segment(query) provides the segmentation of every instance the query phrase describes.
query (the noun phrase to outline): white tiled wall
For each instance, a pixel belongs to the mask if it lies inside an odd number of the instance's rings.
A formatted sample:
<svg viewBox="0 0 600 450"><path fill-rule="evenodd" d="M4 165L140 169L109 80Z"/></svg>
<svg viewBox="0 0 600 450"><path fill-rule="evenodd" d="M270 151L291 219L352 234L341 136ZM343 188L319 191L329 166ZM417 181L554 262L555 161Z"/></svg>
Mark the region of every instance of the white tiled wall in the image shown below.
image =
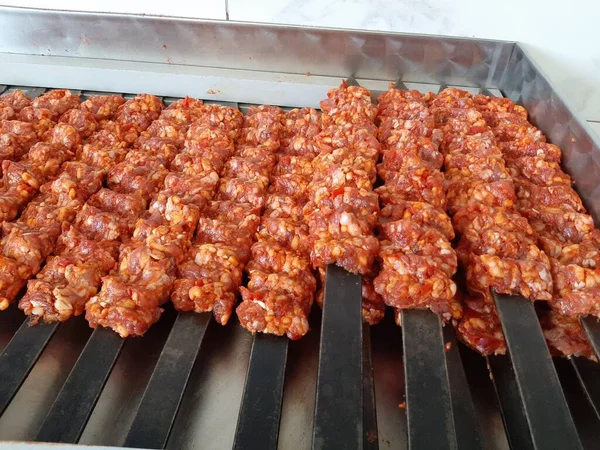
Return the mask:
<svg viewBox="0 0 600 450"><path fill-rule="evenodd" d="M235 20L420 33L514 40L525 43L542 69L546 71L566 95L570 102L586 119L600 121L600 9L600 2L592 0L572 0L568 2L553 0L504 0L500 1L460 0L217 0L136 0L132 1L100 0L0 0L1 4L62 9L154 14L160 15Z"/></svg>

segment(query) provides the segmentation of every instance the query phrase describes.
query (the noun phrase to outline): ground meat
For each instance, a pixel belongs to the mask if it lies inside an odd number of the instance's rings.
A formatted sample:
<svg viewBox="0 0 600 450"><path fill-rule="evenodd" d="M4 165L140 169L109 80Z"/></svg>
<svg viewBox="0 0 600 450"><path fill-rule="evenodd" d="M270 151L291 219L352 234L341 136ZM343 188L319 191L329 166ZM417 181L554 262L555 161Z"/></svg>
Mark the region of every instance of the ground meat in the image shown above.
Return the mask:
<svg viewBox="0 0 600 450"><path fill-rule="evenodd" d="M19 307L36 322L40 320L46 322L63 321L83 313L87 301L96 294L100 286L102 277L106 275L115 266L114 249L107 249L99 242L87 239L71 231L61 236L63 251L55 256L49 257L44 269L37 275L36 279L28 282L27 292L19 302Z"/></svg>
<svg viewBox="0 0 600 450"><path fill-rule="evenodd" d="M465 344L483 355L502 355L506 354L506 344L502 330L500 321L493 305L486 302L480 297L471 297L466 299L463 309L463 316L457 327L458 336Z"/></svg>
<svg viewBox="0 0 600 450"><path fill-rule="evenodd" d="M57 175L60 171L63 163L73 158L74 154L71 150L59 144L51 144L39 142L32 146L23 161L35 168L42 173L46 180Z"/></svg>
<svg viewBox="0 0 600 450"><path fill-rule="evenodd" d="M225 133L230 139L234 140L238 138L244 121L243 115L238 109L216 105L204 105L201 109L201 116L198 122L200 124L208 125Z"/></svg>
<svg viewBox="0 0 600 450"><path fill-rule="evenodd" d="M124 338L130 336L142 336L160 317L162 310L156 302L151 299L151 294L147 288L124 281L118 276L108 276L103 279L102 290L86 304L86 319L92 328L102 326L111 328Z"/></svg>
<svg viewBox="0 0 600 450"><path fill-rule="evenodd" d="M148 156L147 161L138 161L139 165L134 165L129 161L125 161L115 166L108 172L107 179L107 184L110 189L123 193L133 193L137 192L141 193L145 200L149 200L159 189L162 185L164 179L168 172L162 164L154 157Z"/></svg>
<svg viewBox="0 0 600 450"><path fill-rule="evenodd" d="M92 113L79 109L72 109L63 114L58 123L65 123L74 127L83 139L86 139L94 133L100 126Z"/></svg>
<svg viewBox="0 0 600 450"><path fill-rule="evenodd" d="M74 108L78 107L80 103L80 96L72 94L72 92L68 90L52 90L32 100L31 106L35 108L45 108L51 111L52 114L55 121L67 111Z"/></svg>
<svg viewBox="0 0 600 450"><path fill-rule="evenodd" d="M0 311L7 309L25 284L27 279L32 275L29 266L23 265L11 258L0 255Z"/></svg>
<svg viewBox="0 0 600 450"><path fill-rule="evenodd" d="M52 195L67 203L71 200L78 199L86 200L101 188L103 178L102 174L97 172L94 168L80 162L73 161L63 164L63 172L53 181L47 183L40 187L40 192L47 195Z"/></svg>
<svg viewBox="0 0 600 450"><path fill-rule="evenodd" d="M559 208L564 212L569 211L584 213L586 212L581 200L575 191L568 185L563 184L551 185L540 185L520 180L515 184L518 203L517 207L524 210L536 208L540 206L552 207L553 206Z"/></svg>
<svg viewBox="0 0 600 450"><path fill-rule="evenodd" d="M552 353L561 356L571 357L572 356L581 356L596 361L597 359L582 327L578 319L564 316L553 311L542 310L538 310L538 314L544 333L545 338Z"/></svg>
<svg viewBox="0 0 600 450"><path fill-rule="evenodd" d="M32 100L22 91L18 89L13 91L0 97L0 104L8 106L12 108L16 113L20 112L24 108L30 106Z"/></svg>
<svg viewBox="0 0 600 450"><path fill-rule="evenodd" d="M246 180L238 178L234 178L222 180L218 189L217 200L228 200L240 203L249 203L255 206L262 208L265 202L265 191L268 184L268 177L257 177L257 178Z"/></svg>
<svg viewBox="0 0 600 450"><path fill-rule="evenodd" d="M199 244L191 247L189 254L190 260L179 267L179 277L175 282L172 300L176 308L183 311L193 310L199 312L213 311L216 320L222 324L226 324L230 317L236 302L236 292L241 280L243 265L239 259L236 249L225 244Z"/></svg>
<svg viewBox="0 0 600 450"><path fill-rule="evenodd" d="M0 147L1 153L5 156L11 156L11 152L8 148L12 148L12 154L13 158L18 158L25 154L33 144L35 144L38 140L37 134L33 125L30 123L14 120L5 120L0 122Z"/></svg>
<svg viewBox="0 0 600 450"><path fill-rule="evenodd" d="M16 118L24 122L31 123L35 131L38 138L42 138L48 131L56 125L56 123L53 119L53 114L47 109L43 108L25 107L20 112Z"/></svg>
<svg viewBox="0 0 600 450"><path fill-rule="evenodd" d="M451 221L444 211L436 208L427 203L406 201L388 205L382 208L378 216L379 229L383 230L389 223L393 223L400 220L408 220L424 229L429 228L435 229L444 235L450 242L455 236Z"/></svg>
<svg viewBox="0 0 600 450"><path fill-rule="evenodd" d="M513 207L516 201L514 187L512 180L503 180L489 183L472 180L464 180L460 183L453 183L448 186L447 195L448 209L453 216L461 210L472 204L478 203L491 208L504 208L509 209Z"/></svg>
<svg viewBox="0 0 600 450"><path fill-rule="evenodd" d="M31 275L39 272L41 265L54 248L57 239L60 233L60 227L58 224L46 228L36 229L31 229L21 224L12 223L10 224L4 224L4 236L0 242L3 256L18 262L21 265L27 268L25 272Z"/></svg>
<svg viewBox="0 0 600 450"><path fill-rule="evenodd" d="M418 168L405 171L387 179L384 185L375 190L383 204L393 204L397 202L412 201L419 201L431 204L433 206L445 210L446 204L444 177L439 171L432 171L426 168Z"/></svg>
<svg viewBox="0 0 600 450"><path fill-rule="evenodd" d="M101 123L114 117L117 113L121 105L125 104L125 99L118 95L99 95L97 96L91 96L80 104L79 109L91 113L98 122Z"/></svg>

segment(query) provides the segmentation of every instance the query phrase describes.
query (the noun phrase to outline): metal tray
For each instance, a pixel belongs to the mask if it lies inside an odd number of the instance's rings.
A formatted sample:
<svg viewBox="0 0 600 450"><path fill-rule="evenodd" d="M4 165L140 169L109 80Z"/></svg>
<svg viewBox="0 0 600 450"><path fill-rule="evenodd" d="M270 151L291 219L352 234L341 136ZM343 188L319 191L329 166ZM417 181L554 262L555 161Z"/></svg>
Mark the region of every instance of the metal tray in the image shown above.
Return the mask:
<svg viewBox="0 0 600 450"><path fill-rule="evenodd" d="M0 7L0 84L128 93L145 92L167 97L194 96L207 100L243 104L269 103L287 107L317 105L329 88L337 86L341 79L351 76L375 93L386 89L389 81L401 79L408 88L436 91L443 85L454 85L476 92L483 88L518 101L529 110L533 122L563 151L565 167L576 181L579 193L596 221L600 216L600 142L573 112L519 43L442 37L140 16L62 12ZM233 321L226 328L209 323L184 392L165 448L232 448L254 339ZM170 309L143 339L127 339L78 442L84 444L123 446L145 391L177 317ZM92 332L81 317L60 325L0 420L0 439L15 441L33 440ZM402 332L388 316L382 324L364 332L364 342L370 342L376 410L376 437L368 436L363 448L405 448L410 430L402 406L405 396ZM284 449L304 449L312 446L319 355L321 314L315 310L311 319L312 330L303 340L289 343L277 447ZM472 397L483 441L477 448L509 448L518 432L504 417L510 402L517 400L514 418L522 411L515 388L510 392L511 374L506 358L490 362L492 368L505 368L506 380L491 380L487 360L458 344L458 365L464 367L468 391ZM583 392L571 365L556 362L561 380L569 380L576 392L568 393L569 405L585 445L594 440L597 417L590 414L589 391ZM23 322L23 315L14 307L0 314L0 353Z"/></svg>

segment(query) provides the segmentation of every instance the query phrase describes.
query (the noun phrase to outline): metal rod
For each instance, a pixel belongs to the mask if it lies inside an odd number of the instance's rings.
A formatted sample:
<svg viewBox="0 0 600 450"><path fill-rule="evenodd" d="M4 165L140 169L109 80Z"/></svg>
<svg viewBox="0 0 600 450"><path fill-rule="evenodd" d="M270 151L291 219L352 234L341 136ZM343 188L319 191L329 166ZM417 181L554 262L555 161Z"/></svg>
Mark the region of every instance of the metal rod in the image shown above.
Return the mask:
<svg viewBox="0 0 600 450"><path fill-rule="evenodd" d="M489 89L485 88L480 88L480 94L490 97L495 97L491 92Z"/></svg>
<svg viewBox="0 0 600 450"><path fill-rule="evenodd" d="M36 441L49 442L77 443L116 361L125 341L112 331L104 328L98 328L93 333L88 341L43 423L36 437Z"/></svg>
<svg viewBox="0 0 600 450"><path fill-rule="evenodd" d="M248 449L277 449L283 394L288 348L288 338L262 334L257 334L254 338L242 401L235 436L233 448L237 450Z"/></svg>
<svg viewBox="0 0 600 450"><path fill-rule="evenodd" d="M461 449L484 449L484 442L479 422L467 380L465 372L459 351L454 329L450 324L443 327L443 334L445 343L446 359L452 403L452 409L454 416L454 421L457 445Z"/></svg>
<svg viewBox="0 0 600 450"><path fill-rule="evenodd" d="M363 446L364 450L379 450L377 420L375 388L373 374L371 338L371 327L367 323L363 323L363 427L364 435Z"/></svg>
<svg viewBox="0 0 600 450"><path fill-rule="evenodd" d="M532 303L523 297L498 294L494 292L493 295L501 322L527 419L535 448L582 448L579 438L554 366L540 325Z"/></svg>
<svg viewBox="0 0 600 450"><path fill-rule="evenodd" d="M406 393L406 405L409 448L414 449L434 448L439 449L457 449L453 412L441 321L439 317L429 310L413 310L402 310L402 324Z"/></svg>
<svg viewBox="0 0 600 450"><path fill-rule="evenodd" d="M326 276L322 322L313 437L313 448L326 450L333 449L359 449L363 447L363 382L362 300L361 277L347 272L343 269L334 265L328 265L326 271Z"/></svg>
<svg viewBox="0 0 600 450"><path fill-rule="evenodd" d="M58 327L58 323L48 324L43 324L33 327L28 324L28 322L24 322L0 355L0 414L2 414L28 375L35 363L55 332Z"/></svg>
<svg viewBox="0 0 600 450"><path fill-rule="evenodd" d="M590 403L593 407L597 416L600 418L600 364L581 357L575 357L570 359Z"/></svg>
<svg viewBox="0 0 600 450"><path fill-rule="evenodd" d="M177 413L195 361L211 316L210 314L180 313L175 321L144 394L137 412L124 443L124 447L149 448L164 448Z"/></svg>
<svg viewBox="0 0 600 450"><path fill-rule="evenodd" d="M590 316L580 319L580 322L597 357L600 359L600 322L597 318Z"/></svg>
<svg viewBox="0 0 600 450"><path fill-rule="evenodd" d="M394 86L394 88L401 90L406 90L406 91L410 90L408 88L400 78L399 80L397 80Z"/></svg>
<svg viewBox="0 0 600 450"><path fill-rule="evenodd" d="M359 84L355 78L353 74L346 79L347 86L359 86Z"/></svg>
<svg viewBox="0 0 600 450"><path fill-rule="evenodd" d="M493 355L487 357L487 363L496 393L500 405L501 413L507 438L511 448L527 450L535 448L534 447L520 396L519 390L512 365L508 356L497 356Z"/></svg>

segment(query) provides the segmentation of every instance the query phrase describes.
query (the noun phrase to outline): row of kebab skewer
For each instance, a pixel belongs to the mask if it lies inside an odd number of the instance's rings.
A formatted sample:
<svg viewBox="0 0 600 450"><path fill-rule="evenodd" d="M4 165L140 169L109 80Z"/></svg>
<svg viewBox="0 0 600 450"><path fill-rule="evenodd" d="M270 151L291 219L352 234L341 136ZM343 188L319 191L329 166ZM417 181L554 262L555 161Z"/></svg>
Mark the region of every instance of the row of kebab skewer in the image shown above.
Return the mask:
<svg viewBox="0 0 600 450"><path fill-rule="evenodd" d="M308 107L287 112L272 106L250 107L245 115L236 109L185 98L165 107L159 98L143 94L126 101L120 96L92 96L84 101L69 91L54 90L32 100L18 90L0 98L0 157L3 161L0 188L0 218L3 224L0 245L0 310L16 300L32 323L64 321L84 313L91 327L110 327L123 337L143 335L160 317L163 305L170 300L178 311L213 312L216 322L226 325L235 310L241 325L251 331L301 338L309 331L309 316L314 298L322 305L326 265L335 264L362 276L363 319L373 325L382 320L388 305L401 325L401 309L429 308L455 327L461 340L482 354L504 354L506 347L490 290L534 300L549 346L556 354L594 357L578 319L588 315L599 317L600 237L560 164L561 151L528 122L526 110L509 100L478 95L451 88L435 95L389 88L373 105L368 89L343 83L321 102L321 112Z"/></svg>

